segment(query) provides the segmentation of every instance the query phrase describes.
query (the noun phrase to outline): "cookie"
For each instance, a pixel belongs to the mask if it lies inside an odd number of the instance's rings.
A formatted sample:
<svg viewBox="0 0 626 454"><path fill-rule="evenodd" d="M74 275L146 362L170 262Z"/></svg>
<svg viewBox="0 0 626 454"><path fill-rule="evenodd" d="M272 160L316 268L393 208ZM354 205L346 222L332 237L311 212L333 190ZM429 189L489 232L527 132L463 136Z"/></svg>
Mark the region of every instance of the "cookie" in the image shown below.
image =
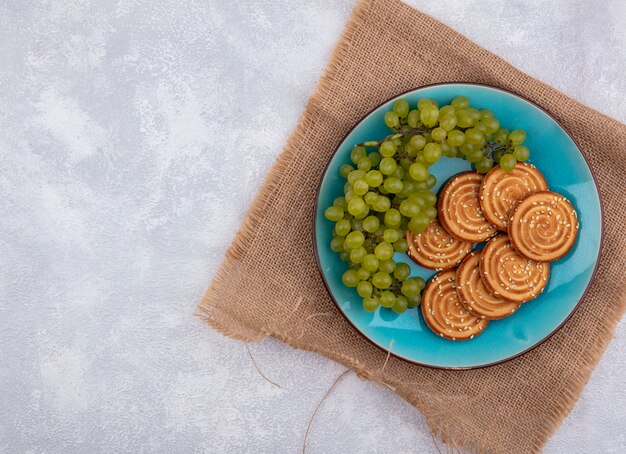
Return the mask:
<svg viewBox="0 0 626 454"><path fill-rule="evenodd" d="M531 164L519 162L512 171L506 172L499 166L494 167L485 176L482 182L479 193L479 200L484 215L487 220L501 230L506 231L510 212L518 201L531 194L538 191L548 191L548 186L546 180L536 167Z"/></svg>
<svg viewBox="0 0 626 454"><path fill-rule="evenodd" d="M541 293L547 284L550 272L549 264L528 259L517 252L508 237L502 234L489 241L480 255L480 275L486 288L495 296L507 301L521 303L533 299Z"/></svg>
<svg viewBox="0 0 626 454"><path fill-rule="evenodd" d="M473 243L460 240L450 235L440 224L437 220L433 220L422 233L413 233L407 230L406 237L409 246L408 255L417 263L425 268L441 270L449 269L457 266L471 251Z"/></svg>
<svg viewBox="0 0 626 454"><path fill-rule="evenodd" d="M579 227L576 211L568 200L563 196L554 192L544 191L532 194L520 201L512 211L508 228L509 236L514 247L520 254L535 261L548 262L555 261L567 254L575 243Z"/></svg>
<svg viewBox="0 0 626 454"><path fill-rule="evenodd" d="M521 303L505 301L492 294L485 286L480 275L480 251L473 252L464 259L456 271L456 288L460 299L471 313L479 317L491 320L501 319L510 315L519 308Z"/></svg>
<svg viewBox="0 0 626 454"><path fill-rule="evenodd" d="M476 172L464 172L455 176L448 181L440 193L438 203L438 217L441 224L451 235L463 241L478 242L484 241L496 234L498 230L484 217L479 201L479 192L484 176Z"/></svg>
<svg viewBox="0 0 626 454"><path fill-rule="evenodd" d="M426 286L422 295L422 314L426 323L435 334L451 340L465 340L472 339L483 331L488 324L488 320L477 317L471 314L459 299L456 289L455 280L456 274L454 270L447 270L439 273L432 278Z"/></svg>

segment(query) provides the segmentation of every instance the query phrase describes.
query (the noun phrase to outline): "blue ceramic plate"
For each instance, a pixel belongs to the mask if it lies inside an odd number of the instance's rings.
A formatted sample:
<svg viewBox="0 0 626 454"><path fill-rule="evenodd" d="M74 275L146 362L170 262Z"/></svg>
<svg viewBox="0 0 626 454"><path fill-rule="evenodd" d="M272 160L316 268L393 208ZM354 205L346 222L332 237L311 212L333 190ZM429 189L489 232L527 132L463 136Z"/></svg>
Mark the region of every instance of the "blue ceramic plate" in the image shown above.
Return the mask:
<svg viewBox="0 0 626 454"><path fill-rule="evenodd" d="M489 86L461 83L449 83L423 87L401 95L413 106L423 97L434 98L441 105L450 103L453 98L460 95L468 97L472 106L481 109L491 109L504 127L511 129L524 129L527 133L526 144L531 151L531 161L544 174L551 189L564 195L572 202L579 215L580 227L577 243L565 257L551 264L551 275L547 287L539 297L523 306L510 317L490 323L485 332L471 341L453 342L436 336L426 325L419 309L410 309L399 316L384 307L372 314L365 311L355 289L344 287L341 278L348 266L329 248L334 224L324 218L324 209L332 204L335 197L342 196L345 181L339 174L340 165L350 162L350 153L354 144L368 140L379 140L389 134L383 119L385 112L391 110L395 98L378 107L357 124L340 145L330 161L320 184L315 214L314 236L317 258L321 273L330 293L342 312L355 328L376 345L387 350L393 341L392 354L408 361L436 368L475 368L494 364L516 357L536 346L556 331L571 315L584 295L596 268L602 239L602 214L597 186L585 159L571 137L550 115L534 104L514 94ZM468 161L443 157L431 170L438 180L437 191L451 175L471 169ZM420 276L427 280L433 276L434 271L420 267L403 254L396 253L393 259L410 264L413 276Z"/></svg>

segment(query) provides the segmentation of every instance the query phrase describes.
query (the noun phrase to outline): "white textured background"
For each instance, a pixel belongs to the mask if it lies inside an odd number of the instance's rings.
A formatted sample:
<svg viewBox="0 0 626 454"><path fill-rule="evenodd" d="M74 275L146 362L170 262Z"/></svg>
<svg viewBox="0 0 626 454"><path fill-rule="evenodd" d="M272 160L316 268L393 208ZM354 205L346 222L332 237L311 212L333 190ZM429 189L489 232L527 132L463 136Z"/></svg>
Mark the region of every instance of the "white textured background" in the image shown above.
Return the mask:
<svg viewBox="0 0 626 454"><path fill-rule="evenodd" d="M43 1L1 0L0 13L0 453L183 452L299 452L311 409L343 368L316 355L292 349L272 339L251 347L263 370L283 388L274 388L256 373L242 345L213 332L191 316L256 191L294 125L325 64L352 7L352 1L119 0ZM570 95L622 121L626 120L626 5L623 0L475 1L411 2L527 71ZM348 375L317 414L309 441L310 453L436 452L421 415L388 389ZM623 320L613 341L573 411L546 448L547 453L622 453L626 448L626 324Z"/></svg>

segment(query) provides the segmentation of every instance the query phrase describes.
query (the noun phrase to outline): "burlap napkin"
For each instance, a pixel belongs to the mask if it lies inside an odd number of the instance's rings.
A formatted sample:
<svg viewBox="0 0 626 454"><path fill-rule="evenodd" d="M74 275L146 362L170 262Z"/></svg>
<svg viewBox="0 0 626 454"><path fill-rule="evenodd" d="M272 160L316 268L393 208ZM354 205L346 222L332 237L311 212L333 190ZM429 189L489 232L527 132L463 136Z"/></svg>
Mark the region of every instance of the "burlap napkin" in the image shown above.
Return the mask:
<svg viewBox="0 0 626 454"><path fill-rule="evenodd" d="M624 237L626 162L626 127L532 78L442 24L396 0L365 0L358 2L328 66L289 141L263 185L225 259L199 306L199 314L210 326L233 338L251 342L270 335L298 348L318 352L355 370L361 375L392 387L424 414L432 432L446 442L463 449L508 453L526 453L540 450L574 404L611 337L617 323L626 308L625 291L626 242ZM554 115L570 131L590 162L601 191L604 208L604 242L599 268L589 291L576 313L556 335L529 353L501 365L471 371L445 371L416 366L391 357L381 373L387 355L358 334L339 313L325 289L315 263L312 235L312 215L316 188L327 160L348 130L376 105L408 89L443 81L471 81L503 87L532 100Z"/></svg>

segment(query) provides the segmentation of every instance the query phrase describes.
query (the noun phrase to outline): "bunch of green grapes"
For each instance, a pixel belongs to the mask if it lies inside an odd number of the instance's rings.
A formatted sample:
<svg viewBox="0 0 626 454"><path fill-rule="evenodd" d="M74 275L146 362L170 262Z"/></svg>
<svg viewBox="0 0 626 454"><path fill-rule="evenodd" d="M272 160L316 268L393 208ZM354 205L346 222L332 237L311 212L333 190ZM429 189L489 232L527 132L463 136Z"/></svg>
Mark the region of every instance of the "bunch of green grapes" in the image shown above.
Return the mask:
<svg viewBox="0 0 626 454"><path fill-rule="evenodd" d="M463 158L473 163L478 172L487 173L497 161L505 172L512 170L518 161L525 161L529 156L529 149L522 145L527 135L523 130L508 131L502 127L491 111L471 108L468 98L461 96L454 99L450 105L439 107L436 101L423 97L412 111L408 102L402 98L394 102L393 109L385 114L384 122L394 132L381 141L371 141L357 144L351 152L351 163L341 166L340 175L348 180L344 187L344 196L335 199L333 205L325 210L325 217L334 223L333 238L329 247L351 266L342 276L343 283L349 287L355 287L366 311L375 311L381 306L389 308L398 313L419 305L425 282L421 277L409 277L410 269L407 264L394 261L394 252L406 252L408 248L405 232L421 233L437 215L436 204L438 196L431 190L436 184L436 179L428 168L443 156Z"/></svg>

